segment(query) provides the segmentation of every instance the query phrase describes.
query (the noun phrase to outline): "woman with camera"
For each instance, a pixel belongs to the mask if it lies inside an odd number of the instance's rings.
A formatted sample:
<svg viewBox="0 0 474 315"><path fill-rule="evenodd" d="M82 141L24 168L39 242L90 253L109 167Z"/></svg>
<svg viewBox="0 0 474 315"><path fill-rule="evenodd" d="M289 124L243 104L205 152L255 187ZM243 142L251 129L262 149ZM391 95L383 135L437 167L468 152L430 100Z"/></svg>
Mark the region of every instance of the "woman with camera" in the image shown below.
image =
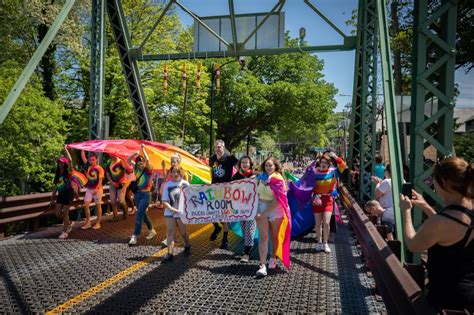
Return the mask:
<svg viewBox="0 0 474 315"><path fill-rule="evenodd" d="M415 252L428 251L427 269L428 273L428 301L439 311L446 309L466 310L470 313L474 313L474 213L473 209L474 185L474 164L467 163L464 159L456 157L448 157L435 164L433 172L434 186L436 193L447 205L438 213L423 199L422 195L413 190L411 198L400 194L400 207L403 215L405 240L409 250ZM412 220L412 205L420 207L428 217L428 218L416 232Z"/></svg>

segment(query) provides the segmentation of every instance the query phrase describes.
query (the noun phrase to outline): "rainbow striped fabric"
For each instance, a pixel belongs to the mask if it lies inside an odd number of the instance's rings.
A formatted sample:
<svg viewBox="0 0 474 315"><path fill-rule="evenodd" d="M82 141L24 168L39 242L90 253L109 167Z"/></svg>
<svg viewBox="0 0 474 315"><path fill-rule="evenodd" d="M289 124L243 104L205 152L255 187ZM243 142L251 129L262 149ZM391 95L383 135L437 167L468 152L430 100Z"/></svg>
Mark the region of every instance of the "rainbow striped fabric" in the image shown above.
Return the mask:
<svg viewBox="0 0 474 315"><path fill-rule="evenodd" d="M315 179L314 194L332 194L336 188L337 180L347 167L345 163L341 157L336 158L337 168L331 167L326 171L321 171L316 168L314 173Z"/></svg>
<svg viewBox="0 0 474 315"><path fill-rule="evenodd" d="M290 251L291 229L292 224L291 213L289 208L288 201L286 193L286 184L284 179L282 175L275 172L268 178L268 183L279 205L283 208L285 216L282 221L278 234L278 245L276 253L284 265L288 268L290 267Z"/></svg>

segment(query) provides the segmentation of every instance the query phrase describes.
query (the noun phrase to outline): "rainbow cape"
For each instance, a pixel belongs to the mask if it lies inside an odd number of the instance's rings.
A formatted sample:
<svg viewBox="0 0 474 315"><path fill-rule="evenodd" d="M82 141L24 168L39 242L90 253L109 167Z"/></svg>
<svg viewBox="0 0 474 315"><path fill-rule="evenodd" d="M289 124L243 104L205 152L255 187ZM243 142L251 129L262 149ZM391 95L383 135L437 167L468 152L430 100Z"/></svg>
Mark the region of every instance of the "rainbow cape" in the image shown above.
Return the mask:
<svg viewBox="0 0 474 315"><path fill-rule="evenodd" d="M283 208L285 216L280 226L278 234L278 245L276 253L277 257L279 257L283 264L288 268L290 267L290 251L291 229L291 213L289 208L288 201L286 193L286 186L285 181L281 174L277 173L273 173L268 179L268 183L279 205Z"/></svg>

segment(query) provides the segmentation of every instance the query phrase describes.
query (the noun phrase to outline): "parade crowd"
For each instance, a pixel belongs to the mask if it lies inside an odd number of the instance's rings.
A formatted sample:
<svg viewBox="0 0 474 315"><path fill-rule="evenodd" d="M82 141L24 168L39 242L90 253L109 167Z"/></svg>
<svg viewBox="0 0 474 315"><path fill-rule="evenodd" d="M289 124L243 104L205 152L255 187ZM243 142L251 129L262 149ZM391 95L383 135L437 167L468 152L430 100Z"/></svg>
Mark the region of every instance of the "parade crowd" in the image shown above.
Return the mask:
<svg viewBox="0 0 474 315"><path fill-rule="evenodd" d="M287 194L291 193L311 205L315 221L316 247L317 252L331 253L329 242L331 216L337 207L336 203L338 182L343 175L349 174L356 185L360 179L359 161L354 161L352 170L348 173L345 161L330 150L320 154L313 160L305 158L286 162L303 175L297 184L286 180L280 161L273 157L268 157L259 165L254 165L250 156L243 156L239 159L226 150L224 140L215 141L215 154L208 159L213 183L224 183L247 178L257 179L258 207L255 219L240 222L244 243L244 249L240 257L242 263L249 262L251 250L257 241L258 245L259 263L256 273L256 277L266 277L269 270L278 268L278 260L289 269L289 237L291 229L291 213L288 205ZM410 251L419 252L428 250L428 301L439 310L447 308L474 311L474 256L473 207L474 181L473 166L461 158L449 156L434 163L432 184L436 193L447 206L438 212L425 200L424 196L413 189L410 194L400 195L400 205L403 222L404 239ZM184 256L191 254L191 245L186 225L181 221L178 208L182 189L190 184L190 176L180 164L181 158L177 153L171 157L169 170L162 163L160 172L156 172L156 165L151 165L145 146L141 150L130 155L126 161L111 155L103 169L99 164L97 155L91 151L87 159L85 152L80 152L83 163L82 172L86 176L84 205L85 221L81 229L101 229L103 183L108 180L113 221L135 214L135 228L128 244L132 247L139 242L143 222L148 229L146 239L153 239L157 233L147 212L153 202L158 202L163 210L166 224L166 239L161 243L169 249L161 263L169 263L174 259L176 230L184 242ZM374 174L365 175L363 180L373 182L375 199L367 201L364 208L368 214L376 215L381 223L387 226L389 240L396 238L390 164L384 164L382 156L377 154ZM59 238L68 238L74 224L69 218L69 207L76 195L80 184L70 153L65 147L65 156L58 157L52 197L57 216L63 219L63 228ZM229 224L225 222L214 222L214 228L210 236L210 241L216 241L221 233L220 244L221 249L228 249ZM412 206L418 206L424 213L427 220L415 231L412 220ZM93 200L97 211L97 218L92 225L90 214L90 205ZM119 208L123 214L119 218ZM255 238L258 230L258 241Z"/></svg>

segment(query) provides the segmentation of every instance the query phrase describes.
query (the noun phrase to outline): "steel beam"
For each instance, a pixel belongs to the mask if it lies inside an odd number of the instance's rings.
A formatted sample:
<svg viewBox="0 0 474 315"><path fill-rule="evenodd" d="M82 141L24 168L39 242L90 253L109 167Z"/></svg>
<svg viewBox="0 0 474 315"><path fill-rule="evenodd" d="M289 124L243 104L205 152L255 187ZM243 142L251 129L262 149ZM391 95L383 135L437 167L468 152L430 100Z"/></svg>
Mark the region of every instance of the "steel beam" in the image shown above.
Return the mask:
<svg viewBox="0 0 474 315"><path fill-rule="evenodd" d="M139 47L140 50L143 50L144 46L152 34L156 29L156 28L169 10L171 6L173 3L173 1L169 1L167 5L165 6L160 15L150 30L147 34L142 42Z"/></svg>
<svg viewBox="0 0 474 315"><path fill-rule="evenodd" d="M305 3L316 13L330 26L338 33L344 38L346 38L347 37L343 31L334 23L321 11L314 5L308 0L304 0Z"/></svg>
<svg viewBox="0 0 474 315"><path fill-rule="evenodd" d="M215 37L221 42L226 45L229 49L233 47L226 40L220 36L205 23L194 13L178 1L177 0L173 0L181 9L187 13L197 22L203 27L207 30Z"/></svg>
<svg viewBox="0 0 474 315"><path fill-rule="evenodd" d="M452 153L454 125L453 116L454 101L455 45L457 1L451 0L443 0L435 7L428 11L428 0L415 0L414 15L414 41L412 51L412 87L410 143L410 179L415 189L420 193L424 193L434 196L432 188L425 184L426 179L432 175L432 168L424 163L424 149L431 145L436 149L438 157ZM425 104L433 98L437 98L438 106L430 117L425 114ZM419 226L422 221L422 213L420 209L415 208L414 215L414 226ZM442 201L438 198L435 199L438 208L443 206Z"/></svg>
<svg viewBox="0 0 474 315"><path fill-rule="evenodd" d="M91 50L90 79L90 94L89 117L89 139L104 139L104 107L103 103L104 93L104 69L105 47L105 0L92 0L92 10L91 15L92 19Z"/></svg>
<svg viewBox="0 0 474 315"><path fill-rule="evenodd" d="M279 1L265 16L258 24L254 30L248 35L246 39L244 39L241 46L244 47L245 45L256 32L263 26L266 21L272 14L276 12L280 12L284 5L285 1L286 0L279 0Z"/></svg>
<svg viewBox="0 0 474 315"><path fill-rule="evenodd" d="M151 119L146 102L144 92L141 83L140 75L137 63L136 61L132 59L130 47L132 47L131 39L128 30L127 24L120 0L107 0L107 10L112 30L114 36L128 88L130 93L131 100L136 114L137 121L142 139L155 141L155 136L152 126Z"/></svg>
<svg viewBox="0 0 474 315"><path fill-rule="evenodd" d="M278 48L270 49L248 50L239 50L235 52L233 50L225 51L194 52L170 54L148 54L142 55L139 49L133 51L132 59L136 61L150 61L169 60L192 59L219 58L246 56L274 55L281 54L308 52L327 52L348 51L356 49L356 40L355 36L351 36L346 38L348 39L344 44L338 45L306 46L300 48Z"/></svg>
<svg viewBox="0 0 474 315"><path fill-rule="evenodd" d="M354 72L353 97L349 130L349 150L348 155L349 169L352 170L354 166L354 161L356 157L360 157L360 153L359 151L361 138L360 129L360 122L361 118L360 114L361 110L362 70L362 33L364 20L363 9L365 5L363 1L359 1L358 8L357 30L355 59ZM352 186L351 176L349 176L347 185Z"/></svg>
<svg viewBox="0 0 474 315"><path fill-rule="evenodd" d="M23 90L26 84L30 78L33 72L41 60L45 52L63 23L75 3L75 0L66 0L63 7L50 27L48 31L21 74L17 80L0 108L0 124L2 124L12 107Z"/></svg>
<svg viewBox="0 0 474 315"><path fill-rule="evenodd" d="M396 106L391 57L390 42L385 2L384 0L378 0L377 7L379 28L381 55L381 60L384 94L384 100L387 124L388 145L389 153L390 167L393 201L395 220L395 226L397 239L401 241L401 262L405 262L405 254L406 246L404 241L402 220L399 202L399 195L401 191L401 187L403 182L403 171L402 154L398 130L397 115L397 110Z"/></svg>
<svg viewBox="0 0 474 315"><path fill-rule="evenodd" d="M372 199L373 192L370 177L373 172L375 164L376 142L376 118L377 96L377 66L378 44L378 26L377 19L376 0L360 0L359 5L357 47L355 77L353 99L353 106L351 126L351 142L350 159L354 159L357 155L359 158L360 168L358 188L359 198L362 201Z"/></svg>

